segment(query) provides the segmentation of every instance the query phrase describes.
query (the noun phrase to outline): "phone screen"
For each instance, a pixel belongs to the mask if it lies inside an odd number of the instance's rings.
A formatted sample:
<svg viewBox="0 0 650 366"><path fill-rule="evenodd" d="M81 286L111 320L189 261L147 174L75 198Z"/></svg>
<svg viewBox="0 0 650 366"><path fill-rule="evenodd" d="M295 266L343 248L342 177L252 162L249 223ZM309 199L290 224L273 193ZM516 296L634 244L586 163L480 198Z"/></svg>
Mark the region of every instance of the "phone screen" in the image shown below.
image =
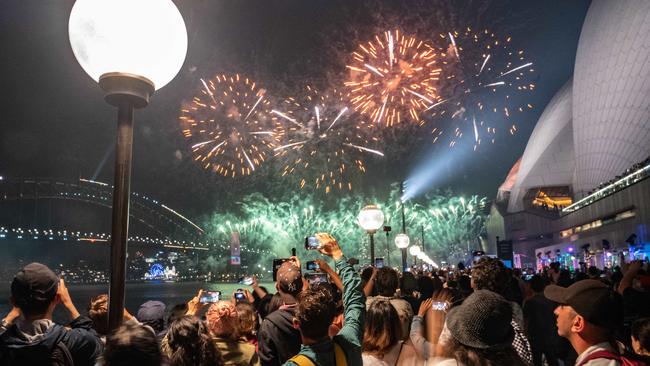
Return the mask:
<svg viewBox="0 0 650 366"><path fill-rule="evenodd" d="M200 302L205 304L210 303L215 303L219 301L221 296L221 292L219 291L204 291L200 299Z"/></svg>
<svg viewBox="0 0 650 366"><path fill-rule="evenodd" d="M375 258L375 266L378 270L379 269L384 267L384 259L382 258Z"/></svg>
<svg viewBox="0 0 650 366"><path fill-rule="evenodd" d="M304 275L310 285L314 285L322 283L329 283L327 274L323 273L308 273Z"/></svg>
<svg viewBox="0 0 650 366"><path fill-rule="evenodd" d="M305 238L305 249L307 250L311 250L318 249L320 246L320 241L314 236L310 236Z"/></svg>
<svg viewBox="0 0 650 366"><path fill-rule="evenodd" d="M306 264L306 269L309 270L318 270L319 268L318 264L314 261L308 261Z"/></svg>
<svg viewBox="0 0 650 366"><path fill-rule="evenodd" d="M432 302L432 309L438 311L445 311L448 309L449 305L449 303L448 302L438 301L434 301L436 302Z"/></svg>
<svg viewBox="0 0 650 366"><path fill-rule="evenodd" d="M250 285L254 284L253 283L253 278L248 276L244 277L241 277L239 281L239 284Z"/></svg>
<svg viewBox="0 0 650 366"><path fill-rule="evenodd" d="M235 292L235 299L238 301L244 300L246 299L245 294L244 292Z"/></svg>

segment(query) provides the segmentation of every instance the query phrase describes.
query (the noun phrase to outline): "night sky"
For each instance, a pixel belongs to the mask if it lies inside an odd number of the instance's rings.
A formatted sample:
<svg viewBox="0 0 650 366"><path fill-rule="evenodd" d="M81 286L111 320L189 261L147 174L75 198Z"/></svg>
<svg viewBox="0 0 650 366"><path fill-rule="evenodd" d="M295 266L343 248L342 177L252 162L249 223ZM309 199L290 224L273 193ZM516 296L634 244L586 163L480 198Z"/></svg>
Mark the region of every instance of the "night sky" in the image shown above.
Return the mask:
<svg viewBox="0 0 650 366"><path fill-rule="evenodd" d="M173 81L154 95L148 108L136 112L132 190L160 199L194 219L252 192L263 192L272 196L286 189L287 183L277 179L277 171L271 166L252 177L234 179L217 177L192 161L188 144L183 137L178 119L181 103L191 98L197 89L200 77L209 78L218 72L239 72L253 78L278 97L287 97L303 82L325 85L344 72L345 57L359 43L386 29L398 27L425 39L435 32L447 32L448 28L470 25L509 34L536 65L536 90L529 102L536 107L518 124L519 132L514 136L500 139L478 152L471 152L471 145L451 149L445 144L409 143L410 137L403 138L390 157L370 162L371 171L364 179L362 189L384 191L389 183L406 178L423 161L455 154L459 157L441 168L435 188L452 188L456 193L479 194L492 198L511 166L521 155L535 122L552 96L572 76L579 35L589 1L531 1L493 2L491 7L482 1L439 1L261 0L175 0L188 27L189 47L184 66ZM49 177L67 180L97 176L97 181L112 182L116 111L103 101L103 93L75 60L68 39L67 24L73 0L4 0L0 16L0 87L3 107L0 116L0 175L7 177ZM326 196L326 200L337 200L339 193Z"/></svg>

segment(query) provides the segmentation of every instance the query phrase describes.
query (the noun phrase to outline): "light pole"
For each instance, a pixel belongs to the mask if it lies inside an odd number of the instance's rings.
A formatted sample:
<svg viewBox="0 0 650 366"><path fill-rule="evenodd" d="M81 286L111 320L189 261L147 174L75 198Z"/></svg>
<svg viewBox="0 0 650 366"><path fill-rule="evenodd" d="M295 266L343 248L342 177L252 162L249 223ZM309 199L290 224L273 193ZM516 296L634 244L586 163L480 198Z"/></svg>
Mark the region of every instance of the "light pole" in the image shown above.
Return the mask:
<svg viewBox="0 0 650 366"><path fill-rule="evenodd" d="M409 248L409 254L413 255L414 265L417 266L417 261L418 255L421 251L421 249L419 246L415 245L414 245Z"/></svg>
<svg viewBox="0 0 650 366"><path fill-rule="evenodd" d="M401 250L402 264L402 271L405 272L407 268L407 264L406 251L410 243L410 240L408 236L404 233L399 233L395 238L395 245Z"/></svg>
<svg viewBox="0 0 650 366"><path fill-rule="evenodd" d="M109 329L116 329L120 324L123 318L130 195L130 186L133 138L133 110L146 107L153 92L169 83L176 75L184 62L187 50L187 32L180 12L171 0L144 1L122 0L77 0L72 9L69 20L69 33L70 43L75 57L84 70L96 81L105 93L105 101L118 109L117 133L112 214L109 302Z"/></svg>
<svg viewBox="0 0 650 366"><path fill-rule="evenodd" d="M370 238L370 259L371 265L374 265L375 256L374 249L374 233L383 225L384 219L384 215L382 211L375 205L368 205L363 208L360 212L358 216L358 222L361 227L367 232Z"/></svg>
<svg viewBox="0 0 650 366"><path fill-rule="evenodd" d="M390 256L389 239L391 228L391 226L384 226L383 229L386 235L386 248L387 264L389 268L390 266Z"/></svg>

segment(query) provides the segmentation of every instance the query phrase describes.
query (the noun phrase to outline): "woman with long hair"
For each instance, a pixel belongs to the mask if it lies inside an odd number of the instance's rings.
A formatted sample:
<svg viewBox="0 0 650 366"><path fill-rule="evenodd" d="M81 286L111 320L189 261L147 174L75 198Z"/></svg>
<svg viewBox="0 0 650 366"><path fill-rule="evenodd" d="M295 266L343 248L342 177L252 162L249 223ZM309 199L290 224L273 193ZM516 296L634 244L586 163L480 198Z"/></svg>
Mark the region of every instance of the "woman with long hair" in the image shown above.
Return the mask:
<svg viewBox="0 0 650 366"><path fill-rule="evenodd" d="M402 340L400 320L397 311L389 301L381 299L373 302L366 312L365 327L362 345L362 357L364 366L385 366L397 364L401 350Z"/></svg>
<svg viewBox="0 0 650 366"><path fill-rule="evenodd" d="M221 354L213 342L212 338L208 329L204 322L198 318L193 316L183 316L170 324L167 336L167 341L171 352L170 359L170 366L188 366L192 365L199 366L220 366L224 364Z"/></svg>

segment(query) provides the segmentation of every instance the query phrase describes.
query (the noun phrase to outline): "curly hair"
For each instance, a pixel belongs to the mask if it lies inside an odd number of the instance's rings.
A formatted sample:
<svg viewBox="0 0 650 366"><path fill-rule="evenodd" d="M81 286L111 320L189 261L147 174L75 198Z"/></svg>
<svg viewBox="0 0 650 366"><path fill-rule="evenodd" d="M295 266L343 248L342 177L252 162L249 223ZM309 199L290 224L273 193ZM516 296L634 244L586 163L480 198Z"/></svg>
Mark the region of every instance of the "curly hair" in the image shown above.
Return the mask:
<svg viewBox="0 0 650 366"><path fill-rule="evenodd" d="M239 328L239 317L235 307L232 303L223 300L213 304L212 304L206 313L206 318L209 329L216 337L222 337L234 340L238 339L240 335Z"/></svg>
<svg viewBox="0 0 650 366"><path fill-rule="evenodd" d="M184 316L179 318L170 325L168 333L168 342L171 352L171 356L169 361L171 366L194 366L223 365L222 355L211 338L210 333L205 323L198 318L193 316Z"/></svg>
<svg viewBox="0 0 650 366"><path fill-rule="evenodd" d="M316 287L302 292L295 316L300 327L300 332L306 337L313 339L319 339L328 335L329 327L332 323L336 313L336 306L330 293L322 288Z"/></svg>
<svg viewBox="0 0 650 366"><path fill-rule="evenodd" d="M92 326L95 331L100 335L106 335L108 332L108 294L101 294L91 299L87 310L88 316L92 321L93 325Z"/></svg>
<svg viewBox="0 0 650 366"><path fill-rule="evenodd" d="M363 352L367 352L379 355L381 357L401 339L401 325L398 313L392 304L387 300L377 300L371 304L367 311L362 346Z"/></svg>
<svg viewBox="0 0 650 366"><path fill-rule="evenodd" d="M471 274L471 279L474 289L479 290L485 289L504 295L511 279L504 264L499 259L487 257L482 257L479 261L474 264Z"/></svg>

